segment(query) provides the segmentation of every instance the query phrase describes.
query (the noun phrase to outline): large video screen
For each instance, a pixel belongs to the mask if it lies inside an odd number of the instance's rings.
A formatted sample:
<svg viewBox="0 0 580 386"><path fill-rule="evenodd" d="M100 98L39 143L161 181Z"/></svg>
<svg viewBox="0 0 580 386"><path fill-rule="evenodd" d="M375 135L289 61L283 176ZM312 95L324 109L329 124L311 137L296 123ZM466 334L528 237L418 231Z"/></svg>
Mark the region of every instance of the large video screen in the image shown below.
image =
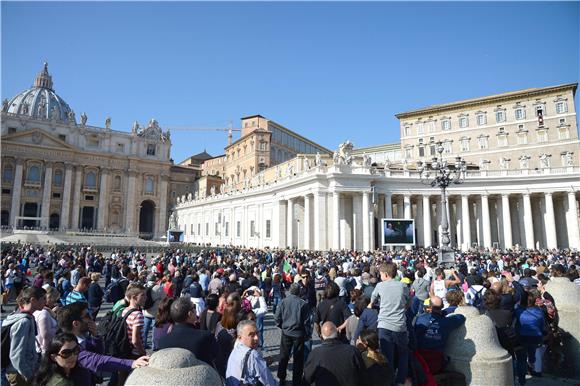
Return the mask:
<svg viewBox="0 0 580 386"><path fill-rule="evenodd" d="M183 242L184 240L184 238L183 231L168 231L168 242Z"/></svg>
<svg viewBox="0 0 580 386"><path fill-rule="evenodd" d="M415 234L414 219L386 219L382 219L382 243L384 246L395 245L415 245Z"/></svg>

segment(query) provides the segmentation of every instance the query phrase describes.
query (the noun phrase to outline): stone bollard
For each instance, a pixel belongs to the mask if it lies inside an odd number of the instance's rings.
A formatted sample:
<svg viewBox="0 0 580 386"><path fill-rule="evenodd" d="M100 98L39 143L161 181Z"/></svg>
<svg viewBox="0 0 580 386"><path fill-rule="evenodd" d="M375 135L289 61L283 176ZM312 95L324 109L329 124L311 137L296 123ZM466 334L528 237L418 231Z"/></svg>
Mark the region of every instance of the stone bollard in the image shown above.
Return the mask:
<svg viewBox="0 0 580 386"><path fill-rule="evenodd" d="M221 378L217 372L203 361L196 359L195 355L188 350L180 348L170 348L157 351L151 355L148 366L136 369L129 376L125 384L127 386L145 386L149 385L162 386L223 386Z"/></svg>
<svg viewBox="0 0 580 386"><path fill-rule="evenodd" d="M496 330L491 319L487 316L480 314L476 307L469 306L460 306L454 313L464 315L466 319L465 324L451 333L444 353L450 357L450 361L445 370L459 372L465 376L467 385L476 386L514 386L512 357L499 343Z"/></svg>
<svg viewBox="0 0 580 386"><path fill-rule="evenodd" d="M546 285L546 290L554 299L559 316L559 327L567 333L563 338L564 364L571 373L562 375L576 378L580 376L580 299L580 287L564 277L553 277Z"/></svg>

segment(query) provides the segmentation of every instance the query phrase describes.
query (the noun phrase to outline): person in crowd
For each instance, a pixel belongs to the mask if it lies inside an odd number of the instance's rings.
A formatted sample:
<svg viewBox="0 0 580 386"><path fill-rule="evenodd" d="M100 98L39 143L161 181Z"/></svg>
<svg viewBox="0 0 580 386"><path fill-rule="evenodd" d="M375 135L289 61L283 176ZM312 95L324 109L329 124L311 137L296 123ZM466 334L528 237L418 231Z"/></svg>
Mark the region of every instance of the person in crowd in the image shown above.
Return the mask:
<svg viewBox="0 0 580 386"><path fill-rule="evenodd" d="M221 294L224 286L221 278L224 273L224 269L222 268L218 268L214 273L211 280L208 285L208 292L211 294L217 294L217 295Z"/></svg>
<svg viewBox="0 0 580 386"><path fill-rule="evenodd" d="M46 290L36 287L29 287L22 290L19 294L16 300L17 304L17 310L8 316L1 326L10 326L10 337L9 364L6 370L6 378L11 386L20 386L29 385L39 365L40 358L37 352L35 339L36 333L36 324L33 313L42 310L46 304Z"/></svg>
<svg viewBox="0 0 580 386"><path fill-rule="evenodd" d="M409 352L408 347L409 338L407 328L405 313L410 304L410 295L408 287L404 284L395 280L397 273L397 269L396 264L392 263L384 263L379 270L382 282L378 283L373 293L368 307L372 307L377 298L380 299L378 321L378 329L381 351L396 370L396 384L404 384L407 376ZM397 354L397 364L394 363L395 351Z"/></svg>
<svg viewBox="0 0 580 386"><path fill-rule="evenodd" d="M445 363L444 350L447 341L451 332L465 323L465 316L460 314L451 314L446 317L443 313L443 300L435 295L430 298L430 304L428 308L428 312L421 314L417 317L414 329L416 343L418 352L429 366L431 373L435 375L441 372Z"/></svg>
<svg viewBox="0 0 580 386"><path fill-rule="evenodd" d="M167 335L173 326L173 321L170 315L171 306L175 298L165 297L160 303L156 315L156 317L153 332L153 351L157 351L159 348L159 342L161 338Z"/></svg>
<svg viewBox="0 0 580 386"><path fill-rule="evenodd" d="M431 284L429 280L425 279L426 271L425 267L420 267L416 272L416 278L413 282L411 286L411 290L413 293L413 307L416 307L417 313L422 312L423 308L422 306L425 300L429 298L429 290Z"/></svg>
<svg viewBox="0 0 580 386"><path fill-rule="evenodd" d="M258 330L260 341L259 348L263 347L264 341L263 332L264 334L264 319L268 309L266 301L260 289L256 286L252 286L243 292L243 298L247 299L251 306L251 308L254 313L256 317L256 323Z"/></svg>
<svg viewBox="0 0 580 386"><path fill-rule="evenodd" d="M102 288L99 283L100 277L101 279L101 274L97 272L92 272L90 277L91 283L88 288L88 299L89 307L91 311L91 316L95 321L103 302L104 292Z"/></svg>
<svg viewBox="0 0 580 386"><path fill-rule="evenodd" d="M241 301L237 298L232 298L228 303L225 308L222 316L216 327L215 333L218 349L217 356L215 362L218 373L224 377L225 377L228 359L233 348L236 337L237 316L241 308Z"/></svg>
<svg viewBox="0 0 580 386"><path fill-rule="evenodd" d="M289 289L289 294L279 305L276 311L275 318L275 323L281 330L280 352L278 370L278 377L282 385L285 381L287 376L286 371L291 352L293 352L293 376L294 384L298 386L302 376L304 360L304 345L310 313L310 309L307 303L299 297L300 291L300 285L294 282Z"/></svg>
<svg viewBox="0 0 580 386"><path fill-rule="evenodd" d="M336 325L329 321L322 324L321 331L322 344L311 352L305 364L303 382L305 386L311 385L322 386L356 386L364 384L364 380L366 368L359 350L350 344L344 343L339 339Z"/></svg>
<svg viewBox="0 0 580 386"><path fill-rule="evenodd" d="M486 292L486 288L484 285L484 281L482 277L478 276L474 279L474 283L468 290L465 294L465 303L473 306L479 308L477 309L484 310L484 303L483 299Z"/></svg>
<svg viewBox="0 0 580 386"><path fill-rule="evenodd" d="M65 271L60 279L58 283L59 283L57 287L61 295L61 299L60 301L62 305L66 305L66 300L69 294L73 289L73 287L70 280L70 271Z"/></svg>
<svg viewBox="0 0 580 386"><path fill-rule="evenodd" d="M46 291L46 296L45 294L46 302L42 310L38 310L33 313L37 326L37 349L43 354L47 351L54 336L55 336L58 326L55 312L58 308L56 305L59 299L60 295L56 289L50 286Z"/></svg>
<svg viewBox="0 0 580 386"><path fill-rule="evenodd" d="M516 351L516 368L518 383L522 386L526 383L526 377L528 363L533 367L536 360L536 349L541 346L543 342L543 338L547 333L547 326L543 311L535 302L542 296L536 289L531 289L525 298L525 304L523 299L522 301L523 305L515 310L516 329L519 341L518 342L522 347Z"/></svg>
<svg viewBox="0 0 580 386"><path fill-rule="evenodd" d="M320 336L322 324L328 321L333 322L338 329L340 338L345 342L347 341L345 329L347 319L350 317L351 313L347 306L339 296L340 290L338 285L334 281L330 281L325 290L325 299L318 304L314 317L314 327L318 335Z"/></svg>
<svg viewBox="0 0 580 386"><path fill-rule="evenodd" d="M464 294L462 290L451 290L446 293L446 298L448 306L442 310L443 314L446 316L454 313L459 306L465 305L464 298Z"/></svg>
<svg viewBox="0 0 580 386"><path fill-rule="evenodd" d="M87 277L81 277L72 291L67 296L65 301L65 305L71 304L75 302L83 302L89 304L85 294L88 290L91 280Z"/></svg>
<svg viewBox="0 0 580 386"><path fill-rule="evenodd" d="M144 318L143 337L143 341L146 349L149 349L149 332L153 330L156 325L155 321L157 316L161 301L165 299L167 295L163 290L161 283L157 281L157 277L155 274L151 274L147 279L146 295L148 291L151 300L149 304L145 303L143 311ZM155 352L158 348L154 337L152 340L153 349Z"/></svg>
<svg viewBox="0 0 580 386"><path fill-rule="evenodd" d="M217 353L217 344L215 338L209 331L199 330L194 327L197 321L197 315L195 310L195 306L188 297L180 297L171 304L170 316L174 324L171 332L159 340L159 349L178 347L186 349L190 351L199 359L213 367Z"/></svg>
<svg viewBox="0 0 580 386"><path fill-rule="evenodd" d="M278 305L284 297L284 289L283 284L281 280L281 275L278 273L274 273L273 276L271 292L272 304L272 312L275 314Z"/></svg>
<svg viewBox="0 0 580 386"><path fill-rule="evenodd" d="M199 281L199 277L196 273L192 273L191 278L191 284L188 286L189 296L192 302L195 306L196 311L198 317L200 317L206 306L204 298L204 292L202 287Z"/></svg>
<svg viewBox="0 0 580 386"><path fill-rule="evenodd" d="M354 311L354 315L358 316L358 321L357 326L352 338L356 343L361 332L365 330L377 331L378 325L378 312L373 308L367 308L370 302L370 298L363 295L357 301L355 305Z"/></svg>
<svg viewBox="0 0 580 386"><path fill-rule="evenodd" d="M266 362L258 350L259 338L255 322L248 320L243 320L238 323L237 328L237 337L236 342L227 362L227 368L225 377L226 381L226 386L232 386L260 384L266 386L278 386L278 382L274 378L269 370Z"/></svg>
<svg viewBox="0 0 580 386"><path fill-rule="evenodd" d="M211 334L215 336L215 332L217 325L221 318L221 314L217 313L217 308L219 300L218 296L215 294L209 294L206 299L206 307L201 314L199 319L200 325L200 330L208 330Z"/></svg>
<svg viewBox="0 0 580 386"><path fill-rule="evenodd" d="M71 377L71 373L77 364L78 356L80 352L80 347L75 336L69 333L60 333L50 340L46 351L43 355L39 369L34 378L33 384L39 386L74 386Z"/></svg>
<svg viewBox="0 0 580 386"><path fill-rule="evenodd" d="M363 329L357 339L356 345L362 352L362 358L366 369L364 377L364 385L383 386L392 386L393 375L392 368L385 357L380 351L379 338L376 330Z"/></svg>
<svg viewBox="0 0 580 386"><path fill-rule="evenodd" d="M62 331L73 334L76 338L81 350L78 357L77 365L71 372L71 378L74 386L96 386L95 376L102 372L110 372L115 373L119 371L129 372L132 369L148 365L148 357L144 356L136 360L117 358L110 356L104 354L104 345L102 339L97 336L97 330L96 325L88 311L87 303L78 302L62 307L57 314L58 325Z"/></svg>
<svg viewBox="0 0 580 386"><path fill-rule="evenodd" d="M446 294L448 290L451 286L456 286L461 284L461 279L460 279L456 270L453 270L452 273L454 279L445 279L445 271L441 268L437 268L435 271L435 277L431 284L429 295L432 296L437 296L442 299L443 299L444 307L448 307L448 304L446 302Z"/></svg>
<svg viewBox="0 0 580 386"><path fill-rule="evenodd" d="M487 291L484 297L485 307L485 313L492 321L496 329L500 345L510 353L513 355L515 347L517 344L517 338L515 328L513 325L513 314L512 310L508 310L501 308L501 301L502 297L501 294L494 290Z"/></svg>

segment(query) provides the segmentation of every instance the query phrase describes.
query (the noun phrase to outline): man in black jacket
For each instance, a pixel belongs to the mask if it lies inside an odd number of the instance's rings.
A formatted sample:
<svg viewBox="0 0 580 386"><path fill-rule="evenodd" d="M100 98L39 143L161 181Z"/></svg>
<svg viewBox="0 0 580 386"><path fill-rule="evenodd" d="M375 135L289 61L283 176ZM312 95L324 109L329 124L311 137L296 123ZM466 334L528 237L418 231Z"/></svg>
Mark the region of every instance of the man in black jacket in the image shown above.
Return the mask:
<svg viewBox="0 0 580 386"><path fill-rule="evenodd" d="M306 329L306 325L309 317L309 307L307 303L299 297L300 291L300 287L297 283L293 283L290 287L289 294L279 305L276 311L275 320L278 327L282 329L280 348L280 356L278 370L278 377L282 386L286 379L286 371L292 348L294 353L293 376L293 383L295 386L301 383L304 361L304 345Z"/></svg>
<svg viewBox="0 0 580 386"><path fill-rule="evenodd" d="M351 345L344 343L338 339L338 334L336 326L331 322L325 322L321 329L322 345L314 349L308 358L304 370L304 382L306 385L327 386L356 386L363 385L363 378L365 375L365 366L361 355L357 348Z"/></svg>
<svg viewBox="0 0 580 386"><path fill-rule="evenodd" d="M213 335L208 331L196 329L194 325L197 319L195 307L189 297L180 297L171 304L170 315L174 322L173 331L160 339L159 344L159 349L172 348L181 348L189 350L194 354L196 358L201 360L213 367L215 358L217 353L217 344Z"/></svg>

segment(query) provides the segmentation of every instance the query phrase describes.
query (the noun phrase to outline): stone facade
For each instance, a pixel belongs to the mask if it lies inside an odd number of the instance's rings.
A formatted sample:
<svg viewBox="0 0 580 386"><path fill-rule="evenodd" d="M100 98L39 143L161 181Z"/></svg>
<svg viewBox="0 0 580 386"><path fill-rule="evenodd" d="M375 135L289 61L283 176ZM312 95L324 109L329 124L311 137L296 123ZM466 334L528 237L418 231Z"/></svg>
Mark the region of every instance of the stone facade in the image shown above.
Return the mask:
<svg viewBox="0 0 580 386"><path fill-rule="evenodd" d="M412 162L428 159L435 155L435 144L441 140L449 157L462 156L470 163L486 170L520 169L539 170L556 167L578 166L580 157L578 150L578 132L574 102L574 98L577 84L568 84L559 86L529 89L428 107L395 115L400 121L402 156Z"/></svg>
<svg viewBox="0 0 580 386"><path fill-rule="evenodd" d="M158 238L166 231L168 195L171 175L170 149L171 145L169 132L162 130L153 118L144 128L135 123L129 133L111 129L111 118L107 119L103 127L89 125L86 113L81 114L81 122L77 123L74 112L52 89L52 79L45 64L43 71L37 76L33 87L20 93L9 101L3 102L1 131L2 139L2 226L41 228L65 231L86 229L118 233L139 234L147 238Z"/></svg>

